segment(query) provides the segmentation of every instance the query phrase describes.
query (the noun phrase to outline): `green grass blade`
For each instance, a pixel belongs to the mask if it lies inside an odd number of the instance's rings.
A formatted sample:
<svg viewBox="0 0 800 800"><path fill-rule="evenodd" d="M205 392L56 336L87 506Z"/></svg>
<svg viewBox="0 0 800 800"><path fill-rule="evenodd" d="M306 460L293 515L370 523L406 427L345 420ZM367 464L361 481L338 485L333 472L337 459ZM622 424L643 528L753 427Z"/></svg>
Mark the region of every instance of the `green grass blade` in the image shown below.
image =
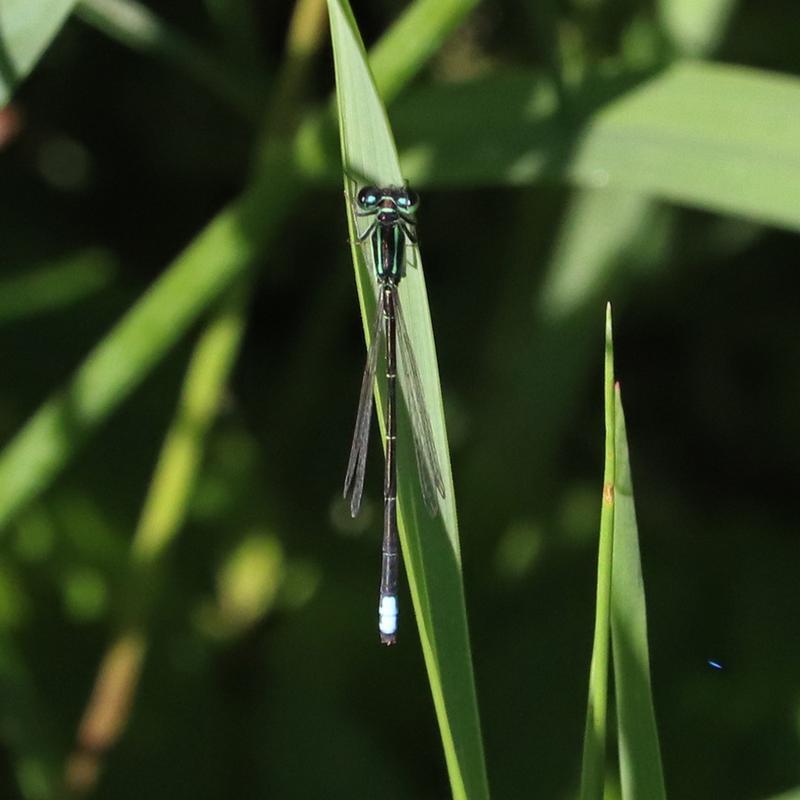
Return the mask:
<svg viewBox="0 0 800 800"><path fill-rule="evenodd" d="M113 281L116 270L115 258L107 251L98 247L79 251L66 256L30 266L8 277L0 278L0 324L6 324L30 317L45 314L75 304L107 288Z"/></svg>
<svg viewBox="0 0 800 800"><path fill-rule="evenodd" d="M187 513L190 496L204 453L208 433L222 403L229 375L243 335L248 307L249 284L235 287L224 300L199 338L190 360L176 413L165 438L132 545L133 561L146 568L159 560L182 526Z"/></svg>
<svg viewBox="0 0 800 800"><path fill-rule="evenodd" d="M202 460L211 426L216 416L244 330L249 287L242 285L233 289L201 334L190 361L177 409L164 441L132 544L133 577L127 586L124 606L130 610L121 631L115 635L102 658L93 689L79 726L75 750L68 759L65 775L68 788L78 796L94 788L109 751L127 726L149 642L149 618L158 599L158 581L155 576L166 549L183 527L191 494Z"/></svg>
<svg viewBox="0 0 800 800"><path fill-rule="evenodd" d="M606 443L599 540L595 628L589 680L589 693L584 738L580 794L581 800L602 800L605 780L605 761L607 725L609 650L610 630L609 620L610 614L615 504L614 495L616 467L615 438L614 370L611 307L609 303L606 315L604 387Z"/></svg>
<svg viewBox="0 0 800 800"><path fill-rule="evenodd" d="M403 146L403 174L419 186L464 186L531 183L543 179L567 179L583 187L617 186L674 202L800 230L800 113L800 79L747 68L699 62L682 62L632 87L630 79L598 77L571 96L568 114L559 109L554 86L536 73L495 75L463 85L435 85L420 89L399 100L393 111L397 139Z"/></svg>
<svg viewBox="0 0 800 800"><path fill-rule="evenodd" d="M371 51L369 62L374 74L380 95L386 104L402 89L441 46L447 37L469 12L478 4L478 0L417 0L411 3Z"/></svg>
<svg viewBox="0 0 800 800"><path fill-rule="evenodd" d="M615 393L615 427L616 471L614 523L611 622L619 745L620 774L623 800L665 800L666 796L650 681L645 599L625 423L618 384Z"/></svg>
<svg viewBox="0 0 800 800"><path fill-rule="evenodd" d="M3 0L0 4L0 108L7 103L19 82L27 76L61 27L75 4L75 0Z"/></svg>
<svg viewBox="0 0 800 800"><path fill-rule="evenodd" d="M453 796L457 798L488 798L488 789L472 667L462 581L455 504L435 349L422 268L417 254L415 267L410 268L400 290L433 427L435 443L440 456L447 492L440 516L432 520L422 506L407 416L401 413L399 429L398 504L401 539L416 617L448 767ZM367 63L363 46L348 4L339 0L329 0L344 169L349 176L382 184L403 183L391 130ZM374 312L375 285L358 247L354 246L353 253L362 311L367 332ZM353 181L346 179L345 184L351 189Z"/></svg>

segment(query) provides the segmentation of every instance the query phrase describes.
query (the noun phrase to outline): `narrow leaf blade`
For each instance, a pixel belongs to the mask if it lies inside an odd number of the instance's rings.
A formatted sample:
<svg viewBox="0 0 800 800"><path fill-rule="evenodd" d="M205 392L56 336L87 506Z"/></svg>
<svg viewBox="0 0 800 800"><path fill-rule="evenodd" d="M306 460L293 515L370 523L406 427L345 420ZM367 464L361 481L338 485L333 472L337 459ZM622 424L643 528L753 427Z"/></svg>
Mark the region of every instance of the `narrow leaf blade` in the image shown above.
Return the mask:
<svg viewBox="0 0 800 800"><path fill-rule="evenodd" d="M615 423L616 473L611 620L622 793L623 800L665 800L666 796L650 679L645 598L625 422L618 384L615 393Z"/></svg>
<svg viewBox="0 0 800 800"><path fill-rule="evenodd" d="M610 630L609 622L611 595L614 512L615 458L614 435L615 427L614 370L611 309L609 303L606 315L604 383L605 415L605 459L598 552L598 561L595 628L589 680L589 693L584 737L580 795L580 800L602 800L605 780L606 728L607 724L609 652Z"/></svg>
<svg viewBox="0 0 800 800"><path fill-rule="evenodd" d="M401 539L419 632L446 757L452 792L455 798L488 798L488 788L472 667L463 588L454 495L435 349L421 261L417 252L414 264L399 287L409 333L417 360L423 392L430 415L435 446L439 454L446 492L439 516L432 520L422 504L408 415L400 408L398 452L398 506ZM328 0L334 50L340 130L346 190L351 193L355 183L402 184L403 180L390 127L366 60L364 49L349 5L343 0ZM368 337L375 306L375 284L358 246L352 247L365 330ZM348 198L347 213L354 239ZM378 389L379 409L385 405ZM374 596L365 591L365 603Z"/></svg>

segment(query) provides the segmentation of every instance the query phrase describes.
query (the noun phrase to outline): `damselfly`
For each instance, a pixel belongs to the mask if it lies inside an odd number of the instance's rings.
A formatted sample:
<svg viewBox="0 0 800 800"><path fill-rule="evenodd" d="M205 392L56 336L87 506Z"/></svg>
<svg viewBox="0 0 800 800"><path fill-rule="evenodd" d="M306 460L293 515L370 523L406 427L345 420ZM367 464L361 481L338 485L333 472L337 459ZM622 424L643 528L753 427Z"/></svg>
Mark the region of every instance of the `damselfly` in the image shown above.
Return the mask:
<svg viewBox="0 0 800 800"><path fill-rule="evenodd" d="M397 638L399 552L396 503L397 491L396 441L397 437L396 391L398 358L402 376L401 384L409 413L423 498L430 512L435 515L438 510L438 495L444 498L445 491L419 375L400 301L398 286L405 273L407 248L417 244L415 211L418 206L418 195L406 187L380 187L366 186L358 192L353 207L355 218L369 218L369 226L356 236L359 243L369 243L369 252L378 286L377 308L362 384L354 434L344 486L344 497L350 496L350 511L356 517L361 505L373 399L373 384L381 342L385 340L386 386L384 509L381 573L379 596L379 627L381 642L390 646Z"/></svg>

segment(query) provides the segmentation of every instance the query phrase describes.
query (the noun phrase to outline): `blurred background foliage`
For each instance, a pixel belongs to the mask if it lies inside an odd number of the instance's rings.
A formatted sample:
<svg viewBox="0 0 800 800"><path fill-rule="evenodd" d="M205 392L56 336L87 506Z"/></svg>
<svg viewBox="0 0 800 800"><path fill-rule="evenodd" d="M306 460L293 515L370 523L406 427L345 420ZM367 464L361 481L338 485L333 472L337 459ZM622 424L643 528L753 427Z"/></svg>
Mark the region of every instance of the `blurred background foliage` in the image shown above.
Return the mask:
<svg viewBox="0 0 800 800"><path fill-rule="evenodd" d="M771 213L748 212L740 197L690 208L607 181L572 174L572 154L557 145L573 131L582 91L609 75L619 98L686 57L782 73L787 96L800 97L794 2L717 0L509 0L479 4L458 26L389 110L423 201L420 226L450 434L476 677L492 791L496 798L569 797L576 787L591 641L602 446L603 301L614 301L617 374L623 384L648 602L653 683L668 792L675 798L764 798L800 784L800 651L796 483L800 468L800 349L797 263L798 193L767 186ZM321 152L319 172L255 263L254 278L165 353L51 483L46 479L5 525L0 573L0 784L5 797L56 798L64 769L72 786L108 798L327 797L439 798L449 794L441 749L415 630L407 616L399 647L380 649L374 629L381 467L374 451L366 513L351 521L340 496L364 353L353 286L335 147ZM323 6L306 2L309 61L291 58L291 4L185 0L141 6L97 0L78 7L0 116L2 271L0 278L0 432L8 442L216 213L241 191L261 153L264 132L286 132L333 90ZM550 96L554 170L482 175L479 162L426 166L424 144L453 125L445 115L461 87L516 74ZM778 154L767 143L797 121L797 105L770 119L740 119L754 139L743 158L793 176L800 165L800 140ZM495 88L474 154L502 160L505 140L492 134L531 111ZM368 46L390 27L406 4L354 2L354 11ZM159 24L151 40L129 22L113 30L113 8ZM94 688L100 706L118 715L110 720L85 712ZM706 91L700 79L686 90L688 104ZM685 140L685 161L695 164L694 141ZM473 118L483 105L473 87Z"/></svg>

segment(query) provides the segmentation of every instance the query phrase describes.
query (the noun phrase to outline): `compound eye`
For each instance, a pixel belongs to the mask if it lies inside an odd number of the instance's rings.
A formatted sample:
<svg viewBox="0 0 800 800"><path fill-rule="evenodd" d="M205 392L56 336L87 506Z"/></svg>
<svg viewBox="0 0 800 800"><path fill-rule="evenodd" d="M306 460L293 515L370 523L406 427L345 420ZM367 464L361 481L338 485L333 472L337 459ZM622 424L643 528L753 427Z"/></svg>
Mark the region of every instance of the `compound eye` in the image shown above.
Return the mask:
<svg viewBox="0 0 800 800"><path fill-rule="evenodd" d="M418 194L414 191L410 189L405 189L397 196L397 205L406 212L413 212L416 208L418 206L419 200Z"/></svg>
<svg viewBox="0 0 800 800"><path fill-rule="evenodd" d="M380 196L377 188L375 187L368 186L363 188L358 192L357 199L358 205L363 209L368 210L377 206Z"/></svg>

